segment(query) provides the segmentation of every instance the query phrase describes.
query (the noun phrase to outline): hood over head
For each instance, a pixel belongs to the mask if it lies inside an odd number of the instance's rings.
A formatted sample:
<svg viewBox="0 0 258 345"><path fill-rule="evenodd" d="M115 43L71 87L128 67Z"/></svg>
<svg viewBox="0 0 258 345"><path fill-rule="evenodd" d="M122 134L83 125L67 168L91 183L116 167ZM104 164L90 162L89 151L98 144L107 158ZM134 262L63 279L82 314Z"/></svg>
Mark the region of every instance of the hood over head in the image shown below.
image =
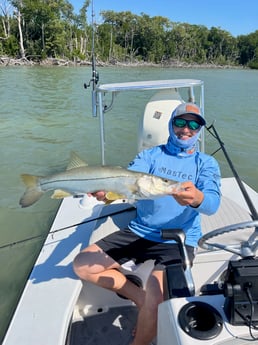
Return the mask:
<svg viewBox="0 0 258 345"><path fill-rule="evenodd" d="M173 119L176 117L181 116L185 114L191 114L197 117L198 122L203 126L207 123L206 122L202 114L201 110L196 104L192 103L182 103L174 109L168 124L169 134L168 143L167 141L166 147L170 153L184 156L188 154L193 152L197 141L201 132L201 129L193 136L187 140L180 139L175 135L173 127Z"/></svg>

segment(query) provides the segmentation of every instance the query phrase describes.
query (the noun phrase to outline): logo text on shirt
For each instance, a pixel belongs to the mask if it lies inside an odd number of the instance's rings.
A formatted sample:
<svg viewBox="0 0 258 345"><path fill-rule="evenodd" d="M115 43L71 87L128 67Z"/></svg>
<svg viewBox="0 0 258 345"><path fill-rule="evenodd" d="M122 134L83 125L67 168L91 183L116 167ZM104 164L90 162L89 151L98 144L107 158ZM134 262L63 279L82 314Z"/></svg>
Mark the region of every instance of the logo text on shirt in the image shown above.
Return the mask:
<svg viewBox="0 0 258 345"><path fill-rule="evenodd" d="M182 171L178 171L166 168L167 167L162 167L158 169L161 174L166 174L164 175L175 177L188 181L193 180L193 175L185 173Z"/></svg>

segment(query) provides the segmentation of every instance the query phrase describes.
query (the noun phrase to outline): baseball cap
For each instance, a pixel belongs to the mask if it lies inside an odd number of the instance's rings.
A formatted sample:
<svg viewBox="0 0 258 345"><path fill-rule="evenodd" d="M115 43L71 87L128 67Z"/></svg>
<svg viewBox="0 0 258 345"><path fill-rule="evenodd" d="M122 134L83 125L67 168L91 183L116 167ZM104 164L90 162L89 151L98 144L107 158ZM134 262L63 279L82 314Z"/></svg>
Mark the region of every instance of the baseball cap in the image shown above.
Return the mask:
<svg viewBox="0 0 258 345"><path fill-rule="evenodd" d="M203 126L207 123L206 122L203 117L200 109L196 104L192 103L182 103L174 110L173 115L174 118L185 114L190 114L194 115L199 118L198 119L199 123Z"/></svg>

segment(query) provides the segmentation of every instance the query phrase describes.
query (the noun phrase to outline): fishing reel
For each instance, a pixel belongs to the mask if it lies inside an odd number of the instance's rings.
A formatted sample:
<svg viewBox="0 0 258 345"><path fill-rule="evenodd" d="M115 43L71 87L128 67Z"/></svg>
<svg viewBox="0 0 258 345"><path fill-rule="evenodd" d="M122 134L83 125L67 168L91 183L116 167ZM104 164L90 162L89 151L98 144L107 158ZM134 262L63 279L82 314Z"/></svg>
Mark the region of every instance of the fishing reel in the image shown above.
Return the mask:
<svg viewBox="0 0 258 345"><path fill-rule="evenodd" d="M87 83L84 83L84 88L86 89L90 87L92 83L93 89L94 90L96 85L98 84L99 80L99 73L97 71L93 71L92 73L92 77L89 81L87 85Z"/></svg>
<svg viewBox="0 0 258 345"><path fill-rule="evenodd" d="M84 83L84 88L86 89L90 87L92 83L92 116L95 117L97 116L97 112L98 102L96 94L96 85L98 84L99 80L99 74L94 68L92 72L92 77L89 82L88 84Z"/></svg>

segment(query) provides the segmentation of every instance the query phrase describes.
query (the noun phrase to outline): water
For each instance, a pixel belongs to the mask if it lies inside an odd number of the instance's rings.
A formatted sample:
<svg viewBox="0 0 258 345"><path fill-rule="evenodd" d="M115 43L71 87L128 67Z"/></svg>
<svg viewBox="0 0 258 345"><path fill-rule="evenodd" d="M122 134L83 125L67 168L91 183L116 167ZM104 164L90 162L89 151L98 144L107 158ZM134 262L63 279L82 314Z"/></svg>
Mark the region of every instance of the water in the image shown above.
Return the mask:
<svg viewBox="0 0 258 345"><path fill-rule="evenodd" d="M0 184L1 188L0 211L0 246L42 234L41 238L0 249L0 316L0 340L3 335L10 317L33 264L37 256L60 203L45 196L35 205L26 209L21 209L18 203L24 189L19 175L23 172L43 175L64 169L68 162L70 151L75 151L90 164L100 163L98 120L91 117L91 93L83 88L83 84L91 78L91 69L87 67L73 68L11 67L0 69L1 121L1 134L0 138L1 156ZM194 78L204 80L205 86L205 101L206 117L208 124L216 119L216 127L239 174L249 185L258 191L257 170L258 155L257 150L257 127L256 116L258 105L257 91L258 79L258 71L240 70L178 69L149 68L99 68L101 83L124 81L182 78ZM124 166L134 157L136 146L137 120L143 111L147 94L142 93L131 100L126 96L118 95L115 116L108 112L106 124L108 130L107 147L110 152L107 156L108 163ZM231 175L225 164L221 162L223 176ZM206 147L210 152L217 147L213 142ZM215 156L221 161L222 154Z"/></svg>

